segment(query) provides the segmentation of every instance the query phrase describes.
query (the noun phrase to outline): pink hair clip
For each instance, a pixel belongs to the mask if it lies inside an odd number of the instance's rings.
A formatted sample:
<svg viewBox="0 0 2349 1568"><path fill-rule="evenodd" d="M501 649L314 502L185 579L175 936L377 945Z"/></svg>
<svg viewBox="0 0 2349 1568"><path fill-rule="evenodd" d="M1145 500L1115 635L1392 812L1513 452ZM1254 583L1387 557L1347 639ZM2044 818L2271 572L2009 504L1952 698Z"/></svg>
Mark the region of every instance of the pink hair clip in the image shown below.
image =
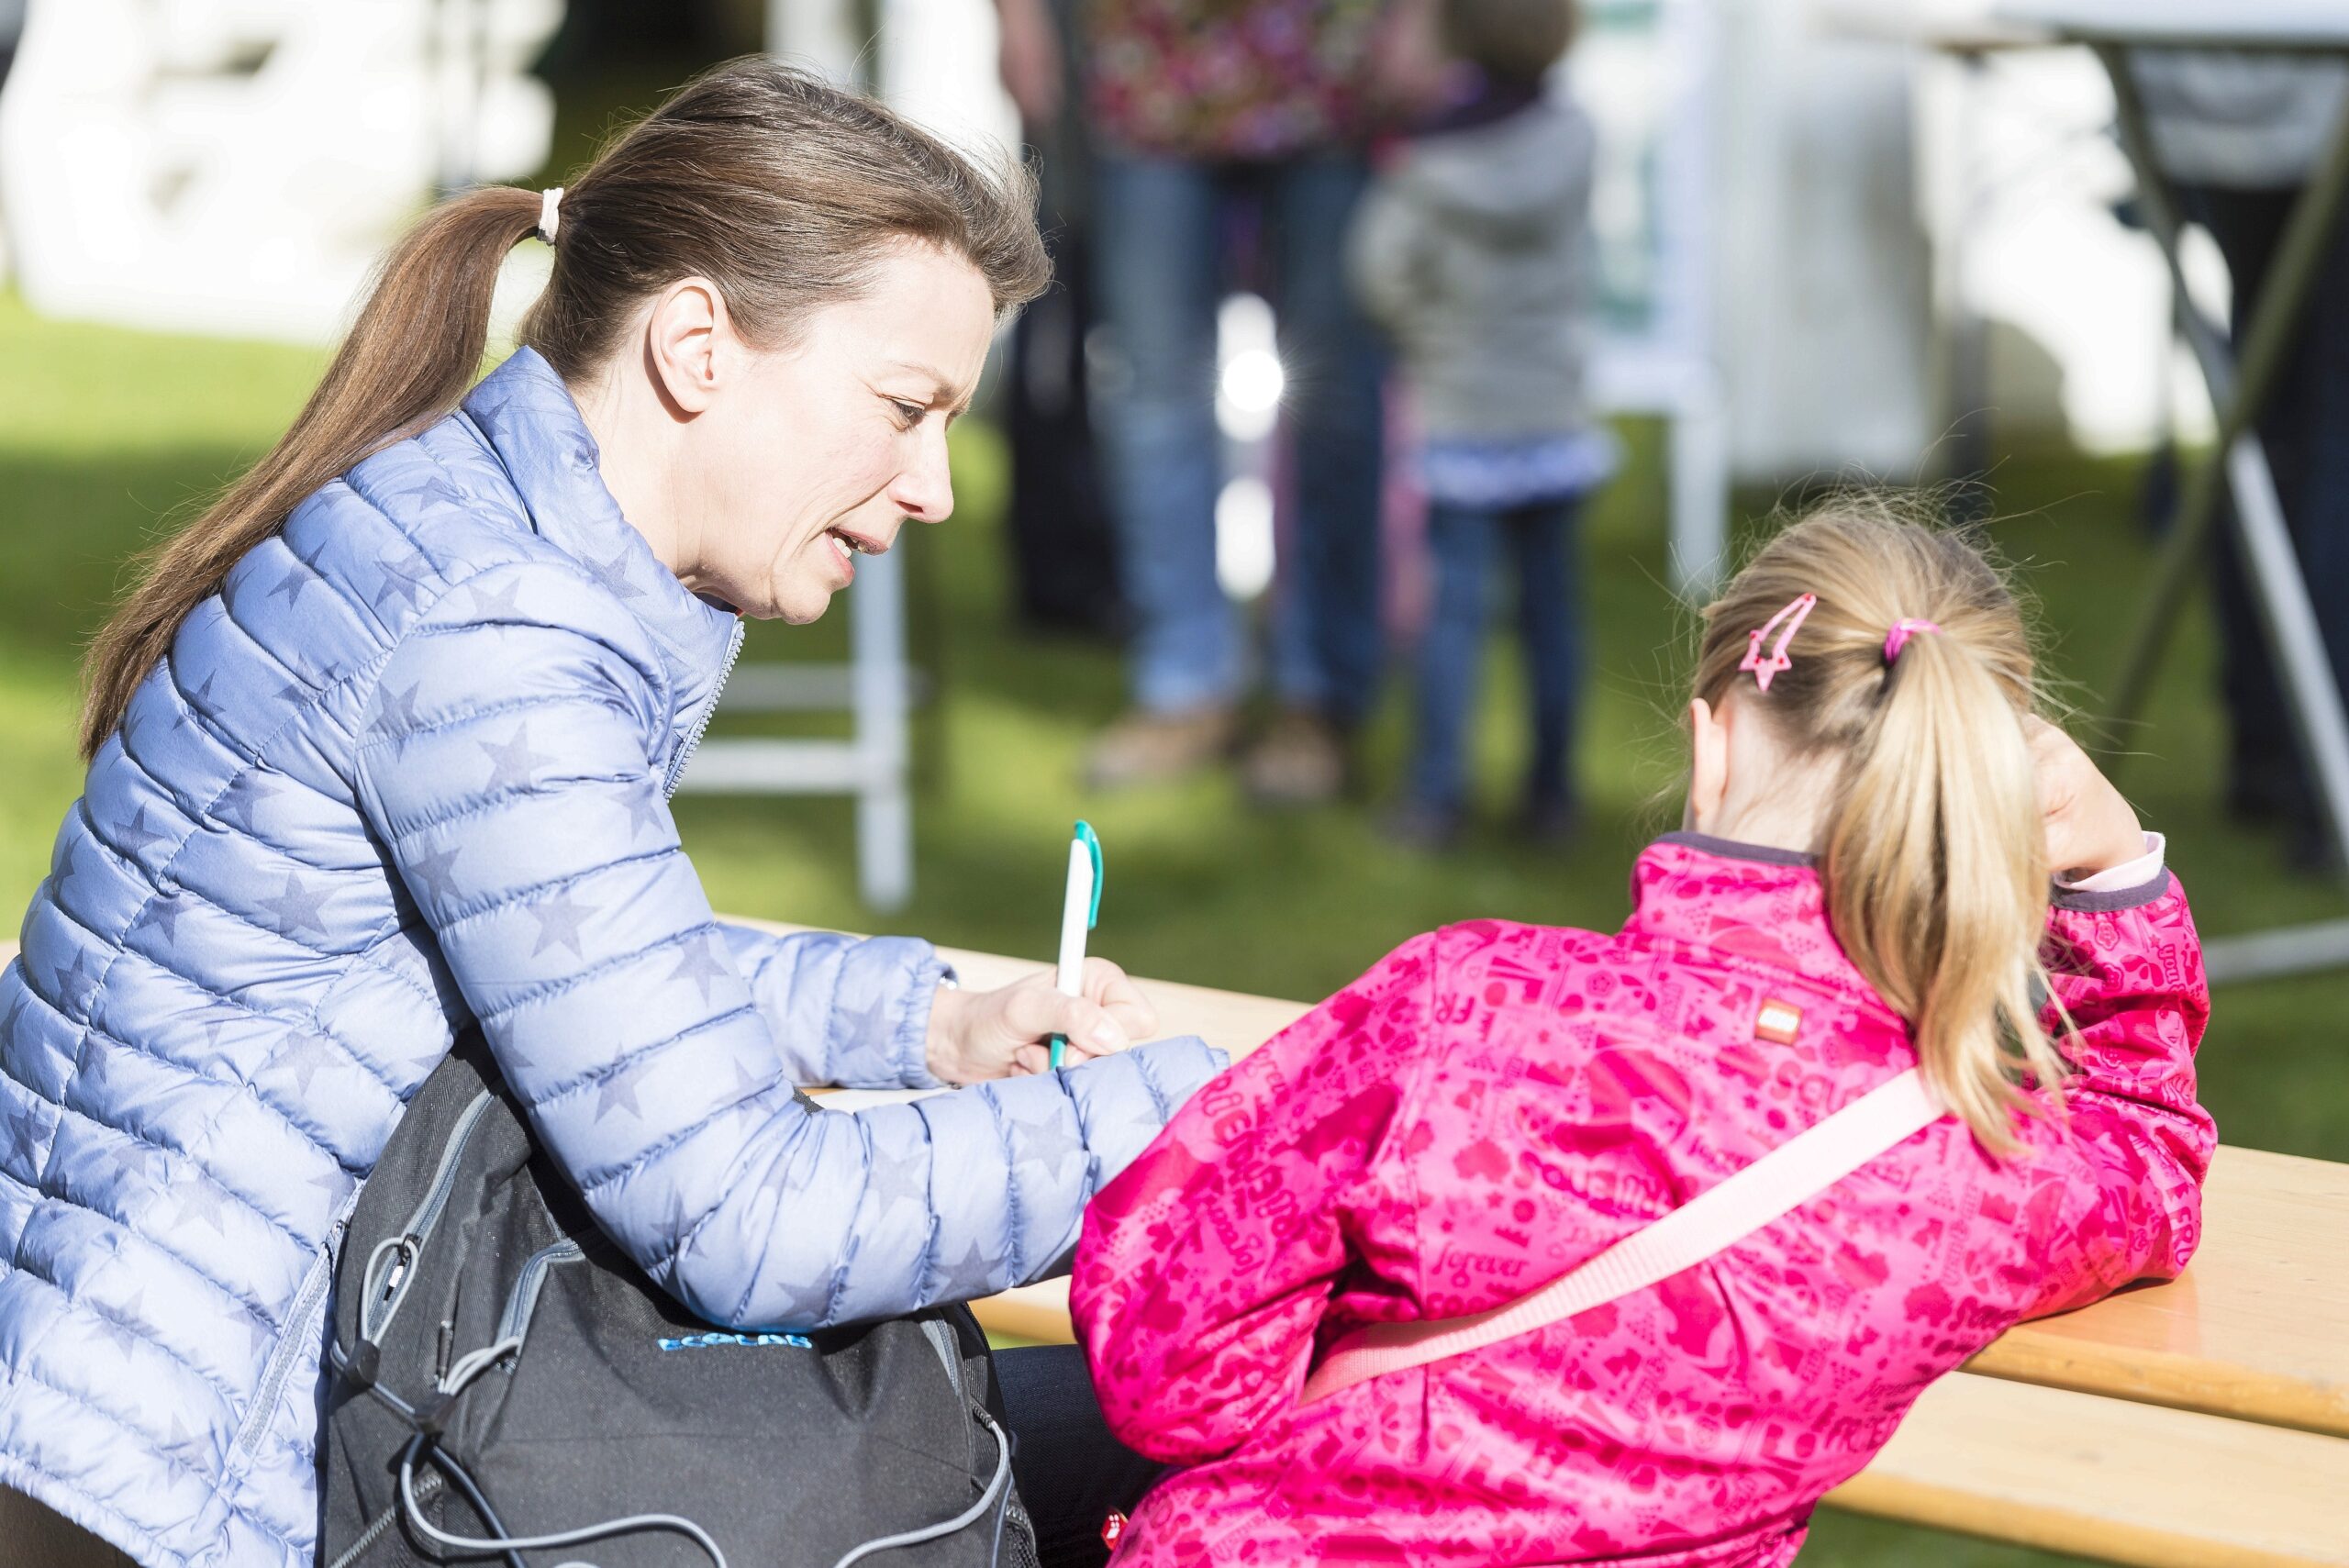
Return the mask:
<svg viewBox="0 0 2349 1568"><path fill-rule="evenodd" d="M1791 667L1792 662L1786 651L1792 638L1817 602L1816 595L1806 593L1795 598L1760 628L1752 631L1749 651L1737 669L1755 673L1757 689L1766 693L1776 673ZM1782 623L1786 623L1770 652L1765 657L1762 651L1765 639Z"/></svg>
<svg viewBox="0 0 2349 1568"><path fill-rule="evenodd" d="M1889 629L1884 644L1884 657L1887 664L1897 660L1911 636L1920 633L1940 633L1943 628L1936 623L1920 618L1902 618L1895 622Z"/></svg>

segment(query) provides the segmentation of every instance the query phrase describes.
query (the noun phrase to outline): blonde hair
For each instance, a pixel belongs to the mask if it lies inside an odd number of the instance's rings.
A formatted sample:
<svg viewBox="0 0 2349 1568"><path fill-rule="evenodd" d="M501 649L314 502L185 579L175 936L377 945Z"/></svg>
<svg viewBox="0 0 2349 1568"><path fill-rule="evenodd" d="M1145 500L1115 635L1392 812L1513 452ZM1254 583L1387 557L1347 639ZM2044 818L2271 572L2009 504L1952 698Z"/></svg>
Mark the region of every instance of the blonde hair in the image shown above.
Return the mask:
<svg viewBox="0 0 2349 1568"><path fill-rule="evenodd" d="M1887 498L1854 495L1830 502L1772 538L1706 610L1694 694L1717 706L1731 695L1767 714L1776 737L1799 757L1842 759L1817 845L1828 917L1847 956L1912 1029L1923 1073L1940 1099L1994 1153L2013 1151L2015 1112L2034 1107L2019 1081L2054 1085L2068 1070L2033 1005L2051 887L2032 763L2022 719L2034 708L2034 660L2021 610L1999 572L1966 537L1912 519ZM1805 593L1818 599L1785 650L1792 661L1762 693L1740 669L1753 630ZM1911 617L1938 624L1886 658L1887 636L1896 621Z"/></svg>

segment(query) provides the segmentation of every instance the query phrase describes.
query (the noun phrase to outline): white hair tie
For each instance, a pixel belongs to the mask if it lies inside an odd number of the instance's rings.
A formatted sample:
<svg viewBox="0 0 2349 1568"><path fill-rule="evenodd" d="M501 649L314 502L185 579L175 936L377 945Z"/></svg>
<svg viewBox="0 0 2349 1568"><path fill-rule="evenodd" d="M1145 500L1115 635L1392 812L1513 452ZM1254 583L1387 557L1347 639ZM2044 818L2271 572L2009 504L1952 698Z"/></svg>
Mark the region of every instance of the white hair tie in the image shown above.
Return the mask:
<svg viewBox="0 0 2349 1568"><path fill-rule="evenodd" d="M559 186L542 191L542 202L537 231L539 238L551 246L555 242L559 226L559 205L566 188Z"/></svg>

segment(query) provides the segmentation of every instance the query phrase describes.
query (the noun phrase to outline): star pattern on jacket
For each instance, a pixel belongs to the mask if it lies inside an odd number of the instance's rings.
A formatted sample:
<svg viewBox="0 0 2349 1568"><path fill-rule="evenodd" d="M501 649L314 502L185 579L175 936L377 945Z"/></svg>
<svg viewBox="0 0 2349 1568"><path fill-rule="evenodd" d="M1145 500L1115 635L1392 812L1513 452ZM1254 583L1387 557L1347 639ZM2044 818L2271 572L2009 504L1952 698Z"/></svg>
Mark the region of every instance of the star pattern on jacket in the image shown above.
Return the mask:
<svg viewBox="0 0 2349 1568"><path fill-rule="evenodd" d="M730 966L723 954L716 951L718 940L714 933L697 932L687 935L679 944L677 967L665 978L671 982L692 980L696 984L702 999L707 1003L711 994L711 982L729 973Z"/></svg>
<svg viewBox="0 0 2349 1568"><path fill-rule="evenodd" d="M554 946L567 947L576 956L584 956L581 927L596 911L579 901L568 888L533 903L529 910L540 925L532 953L533 957Z"/></svg>
<svg viewBox="0 0 2349 1568"><path fill-rule="evenodd" d="M298 873L288 873L284 891L275 898L264 900L263 905L273 915L279 933L291 939L305 930L314 931L323 938L328 933L322 909L327 896L326 891L306 884Z"/></svg>
<svg viewBox="0 0 2349 1568"><path fill-rule="evenodd" d="M623 806L628 815L631 840L648 830L659 835L662 827L663 806L653 781L648 778L644 788L629 791L624 798Z"/></svg>
<svg viewBox="0 0 2349 1568"><path fill-rule="evenodd" d="M624 1110L632 1119L642 1120L642 1110L635 1095L640 1067L631 1062L622 1065L604 1076L598 1084L595 1118L599 1122L617 1110Z"/></svg>
<svg viewBox="0 0 2349 1568"><path fill-rule="evenodd" d="M276 584L269 591L269 597L284 596L289 609L296 606L302 591L317 579L317 573L310 565L297 557Z"/></svg>
<svg viewBox="0 0 2349 1568"><path fill-rule="evenodd" d="M996 1258L974 1239L966 1246L960 1259L944 1265L944 1288L942 1299L967 1300L987 1294L994 1288Z"/></svg>
<svg viewBox="0 0 2349 1568"><path fill-rule="evenodd" d="M284 789L264 777L257 771L248 771L239 777L212 807L212 814L222 823L250 836L258 834L256 814L260 806L282 795Z"/></svg>
<svg viewBox="0 0 2349 1568"><path fill-rule="evenodd" d="M405 757L407 745L417 727L417 704L421 689L421 683L411 683L404 692L384 687L379 695L380 711L373 732L392 741L395 756Z"/></svg>
<svg viewBox="0 0 2349 1568"><path fill-rule="evenodd" d="M518 577L507 576L501 587L493 589L477 580L467 584L474 613L482 619L494 625L512 624L527 619L519 605L522 584Z"/></svg>
<svg viewBox="0 0 2349 1568"><path fill-rule="evenodd" d="M160 931L166 947L175 947L177 942L176 924L186 911L180 894L175 891L169 894L161 894L150 900L139 917L141 925Z"/></svg>
<svg viewBox="0 0 2349 1568"><path fill-rule="evenodd" d="M121 1086L115 1081L114 1075L117 1063L117 1052L104 1037L92 1030L88 1035L82 1058L81 1072L85 1085L92 1094L112 1097L118 1094Z"/></svg>
<svg viewBox="0 0 2349 1568"><path fill-rule="evenodd" d="M552 759L551 755L534 751L529 743L529 727L527 721L518 725L512 735L503 743L478 742L479 748L492 759L493 770L484 790L493 793L504 790L526 790L531 786L535 769Z"/></svg>
<svg viewBox="0 0 2349 1568"><path fill-rule="evenodd" d="M867 1194L877 1213L886 1217L900 1202L910 1202L926 1208L930 1195L930 1161L925 1151L902 1155L890 1153L875 1143L867 1168Z"/></svg>
<svg viewBox="0 0 2349 1568"><path fill-rule="evenodd" d="M172 1189L176 1207L176 1223L188 1226L200 1221L215 1232L225 1237L227 1233L226 1206L220 1189L210 1177L199 1172L193 1172L173 1184Z"/></svg>
<svg viewBox="0 0 2349 1568"><path fill-rule="evenodd" d="M56 999L61 1006L79 1007L85 999L84 993L95 987L96 976L88 967L86 952L78 946L73 950L70 964L58 967L54 970Z"/></svg>
<svg viewBox="0 0 2349 1568"><path fill-rule="evenodd" d="M43 1121L37 1114L8 1100L0 1104L0 1140L5 1140L6 1151L6 1165L14 1170L38 1173L37 1162L47 1129Z"/></svg>
<svg viewBox="0 0 2349 1568"><path fill-rule="evenodd" d="M618 598L625 600L641 597L644 591L630 580L628 571L629 554L624 550L607 560L598 560L592 557L583 558L583 563L602 585Z"/></svg>
<svg viewBox="0 0 2349 1568"><path fill-rule="evenodd" d="M418 606L424 594L422 579L430 569L420 556L410 554L400 559L382 558L373 562L380 583L371 598L371 606L381 612L389 599L397 598L407 608L412 609Z"/></svg>
<svg viewBox="0 0 2349 1568"><path fill-rule="evenodd" d="M21 990L4 1016L0 1014L0 1047L14 1060L25 1047L23 1021L31 1006L29 990Z"/></svg>
<svg viewBox="0 0 2349 1568"><path fill-rule="evenodd" d="M405 872L409 883L425 893L436 908L445 910L456 904L458 895L452 868L461 851L453 845L433 852L417 852L406 862Z"/></svg>
<svg viewBox="0 0 2349 1568"><path fill-rule="evenodd" d="M146 807L142 805L134 811L130 818L115 825L115 832L120 841L118 848L127 858L137 859L150 845L168 838L168 833L148 828Z"/></svg>
<svg viewBox="0 0 2349 1568"><path fill-rule="evenodd" d="M207 673L203 682L191 692L180 692L176 686L173 688L181 704L181 711L174 716L172 728L176 731L187 726L198 717L210 718L212 712L211 694L217 678L217 673Z"/></svg>
<svg viewBox="0 0 2349 1568"><path fill-rule="evenodd" d="M97 1312L97 1331L108 1343L117 1356L128 1358L136 1353L140 1339L128 1324L140 1318L144 1309L145 1291L136 1288L119 1306L111 1309L100 1308Z"/></svg>
<svg viewBox="0 0 2349 1568"><path fill-rule="evenodd" d="M1046 1107L1049 1114L1036 1121L1016 1123L1021 1133L1017 1144L1019 1162L1038 1165L1048 1171L1052 1180L1058 1183L1070 1155L1083 1156L1083 1142L1059 1115L1058 1107Z"/></svg>

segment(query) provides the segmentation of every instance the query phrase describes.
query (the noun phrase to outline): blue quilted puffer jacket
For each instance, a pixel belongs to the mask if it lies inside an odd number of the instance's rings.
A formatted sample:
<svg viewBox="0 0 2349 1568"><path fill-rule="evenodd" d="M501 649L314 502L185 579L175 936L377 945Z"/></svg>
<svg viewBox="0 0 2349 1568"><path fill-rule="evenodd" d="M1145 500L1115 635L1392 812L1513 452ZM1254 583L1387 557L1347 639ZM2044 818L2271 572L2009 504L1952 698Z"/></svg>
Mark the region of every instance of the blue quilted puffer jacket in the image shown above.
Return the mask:
<svg viewBox="0 0 2349 1568"><path fill-rule="evenodd" d="M817 1327L986 1294L1043 1274L1074 1246L1083 1205L1221 1063L1197 1040L1165 1041L1076 1068L850 1115L807 1108L795 1083L935 1087L923 1064L930 1000L946 972L920 941L770 935L718 924L665 807L740 638L736 620L692 597L657 561L600 483L595 445L557 375L524 350L477 387L461 413L365 462L306 502L191 615L90 769L0 986L0 1478L153 1567L308 1568L314 1541L322 1326L341 1225L408 1099L467 1024L478 1021L543 1140L615 1240L692 1310L722 1326Z"/></svg>

